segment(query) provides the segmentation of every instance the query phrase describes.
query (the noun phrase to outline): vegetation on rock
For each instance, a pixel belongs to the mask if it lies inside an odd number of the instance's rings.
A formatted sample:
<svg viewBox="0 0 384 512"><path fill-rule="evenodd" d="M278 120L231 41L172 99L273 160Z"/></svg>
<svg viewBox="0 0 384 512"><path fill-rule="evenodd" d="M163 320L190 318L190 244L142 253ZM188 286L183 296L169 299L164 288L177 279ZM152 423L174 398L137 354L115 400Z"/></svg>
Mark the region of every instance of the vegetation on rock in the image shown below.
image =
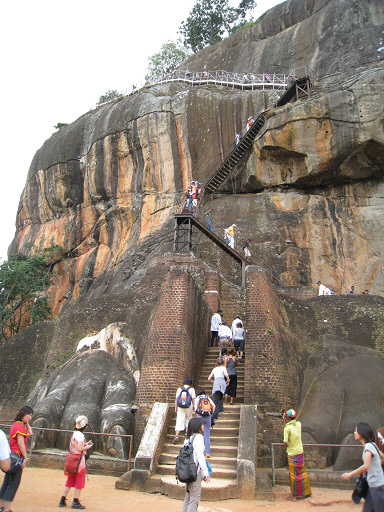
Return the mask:
<svg viewBox="0 0 384 512"><path fill-rule="evenodd" d="M180 27L179 32L182 37L184 45L196 52L207 46L212 45L222 40L224 36L229 34L241 28L246 22L246 16L247 12L257 6L255 0L241 0L237 8L229 6L229 0L197 0L186 21L183 21Z"/></svg>
<svg viewBox="0 0 384 512"><path fill-rule="evenodd" d="M175 70L189 55L189 51L178 44L171 41L168 41L161 46L160 51L148 58L149 62L145 78L147 82L155 82L161 77Z"/></svg>
<svg viewBox="0 0 384 512"><path fill-rule="evenodd" d="M104 94L100 96L98 102L97 101L97 106L99 106L109 101L115 100L116 99L120 99L124 97L124 95L120 93L116 90L109 90Z"/></svg>
<svg viewBox="0 0 384 512"><path fill-rule="evenodd" d="M46 290L50 282L49 269L49 265L45 257L41 255L37 256L28 256L18 253L9 257L8 261L4 261L0 266L0 341L3 341L17 333L24 325L22 325L30 319L31 323L46 319L50 315L51 310L48 304Z"/></svg>
<svg viewBox="0 0 384 512"><path fill-rule="evenodd" d="M64 127L68 125L68 123L66 123L58 122L55 126L54 124L54 128L57 130L59 130Z"/></svg>

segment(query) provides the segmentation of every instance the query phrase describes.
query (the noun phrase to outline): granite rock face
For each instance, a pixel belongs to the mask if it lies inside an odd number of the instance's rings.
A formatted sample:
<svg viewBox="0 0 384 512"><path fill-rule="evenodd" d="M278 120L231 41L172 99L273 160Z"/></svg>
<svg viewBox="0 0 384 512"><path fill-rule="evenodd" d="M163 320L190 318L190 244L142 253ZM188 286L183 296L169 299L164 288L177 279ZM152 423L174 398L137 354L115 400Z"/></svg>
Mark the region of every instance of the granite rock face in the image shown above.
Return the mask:
<svg viewBox="0 0 384 512"><path fill-rule="evenodd" d="M368 287L373 294L384 295L383 227L384 194L384 3L380 0L290 0L268 11L253 28L245 29L191 57L183 66L191 71L216 70L245 73L286 73L304 66L312 69L313 88L310 95L279 108L269 108L269 91L250 91L220 86L194 86L178 83L150 86L120 100L108 103L87 113L52 136L34 155L20 202L11 252L31 253L57 245L50 296L55 319L26 329L1 349L0 367L9 373L3 388L7 397L26 397L43 372L47 372L31 399L41 425L68 426L76 408L66 410L66 400L75 403L68 387L78 388L81 374L88 383L96 382L84 407L95 428L102 428L104 393L114 375L123 379L121 403L132 404L152 316L158 300L160 287L169 268L160 258L172 248L175 206L193 178L206 183L248 119L266 110L266 120L250 151L223 185L213 195L205 197L204 208L213 208L212 221L218 235L233 222L237 224L236 243L250 237L253 261L269 269L286 290L310 289L319 278L338 293L346 293L353 283L358 293ZM217 247L202 238L199 242L199 256L210 267L232 280L234 271ZM123 418L108 417L106 431L133 432L133 416L127 410ZM73 354L78 342L86 336L85 347L105 346L109 350L85 351L64 364ZM20 365L17 350L21 345L31 356ZM316 416L318 395L313 397L313 413L308 406L308 423ZM339 361L344 373L357 366L352 360ZM105 450L124 455L127 447L113 445ZM371 366L380 373L383 364L375 359ZM302 359L299 372L305 373L306 362ZM51 407L58 395L59 410ZM120 413L111 401L111 412ZM327 380L326 370L317 378ZM97 375L92 374L93 367L101 368ZM349 427L346 422L340 440ZM65 447L65 438L56 443Z"/></svg>
<svg viewBox="0 0 384 512"><path fill-rule="evenodd" d="M268 11L260 22L191 57L186 65L190 70L213 69L252 72L287 72L304 64L315 69L316 78L312 96L267 112L266 123L254 142L253 151L215 195L206 199L206 205L214 207L213 224L219 231L236 220L239 238L252 238L252 252L262 262L271 265L284 283L292 286L311 285L319 278L337 292L344 292L354 283L359 292L366 287L378 294L384 293L381 238L375 235L382 229L382 179L384 164L383 34L384 8L381 2L291 0ZM31 165L17 216L17 231L10 252L38 250L55 245L62 247L55 269L50 301L56 314L65 303L116 291L120 275L135 272L149 255L169 250L172 236L174 206L192 178L206 182L250 114L256 115L268 105L268 93L209 86L192 87L177 84L146 87L138 93L89 112L51 137L36 154Z"/></svg>

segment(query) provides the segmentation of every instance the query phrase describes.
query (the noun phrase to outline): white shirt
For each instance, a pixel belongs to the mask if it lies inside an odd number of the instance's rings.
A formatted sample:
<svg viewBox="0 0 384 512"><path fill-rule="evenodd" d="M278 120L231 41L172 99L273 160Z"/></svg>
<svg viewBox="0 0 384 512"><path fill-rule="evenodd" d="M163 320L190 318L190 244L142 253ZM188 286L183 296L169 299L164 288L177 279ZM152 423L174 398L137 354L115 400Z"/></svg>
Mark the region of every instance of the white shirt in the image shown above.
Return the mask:
<svg viewBox="0 0 384 512"><path fill-rule="evenodd" d="M218 336L223 338L227 337L231 339L232 339L232 332L230 328L228 326L224 325L219 325Z"/></svg>
<svg viewBox="0 0 384 512"><path fill-rule="evenodd" d="M229 378L228 373L226 367L225 367L221 365L222 366L220 366L213 368L212 372L211 372L214 378L214 379L219 378L223 378L224 380L228 380Z"/></svg>
<svg viewBox="0 0 384 512"><path fill-rule="evenodd" d="M9 459L9 456L10 450L7 438L5 433L1 430L0 431L0 460L4 460Z"/></svg>
<svg viewBox="0 0 384 512"><path fill-rule="evenodd" d="M189 393L193 401L196 397L195 389L194 388L187 385L182 386L184 387L179 387L177 390L176 395L176 399L177 399L183 389L187 389L189 387L188 393Z"/></svg>
<svg viewBox="0 0 384 512"><path fill-rule="evenodd" d="M233 320L231 329L233 334L234 332L234 331L238 323L240 323L243 328L243 323L239 318L235 318L237 319Z"/></svg>
<svg viewBox="0 0 384 512"><path fill-rule="evenodd" d="M319 286L319 296L322 295L329 295L330 293L330 291L325 285L321 284Z"/></svg>
<svg viewBox="0 0 384 512"><path fill-rule="evenodd" d="M193 441L193 453L194 461L197 467L198 474L201 470L202 478L208 476L208 471L205 460L204 453L205 448L203 435L199 434L196 434ZM189 439L184 441L184 445L188 443Z"/></svg>
<svg viewBox="0 0 384 512"><path fill-rule="evenodd" d="M233 331L233 339L236 340L244 340L244 329L242 328L235 328Z"/></svg>
<svg viewBox="0 0 384 512"><path fill-rule="evenodd" d="M212 316L211 321L211 331L218 331L219 325L221 322L221 317L219 313L216 313Z"/></svg>

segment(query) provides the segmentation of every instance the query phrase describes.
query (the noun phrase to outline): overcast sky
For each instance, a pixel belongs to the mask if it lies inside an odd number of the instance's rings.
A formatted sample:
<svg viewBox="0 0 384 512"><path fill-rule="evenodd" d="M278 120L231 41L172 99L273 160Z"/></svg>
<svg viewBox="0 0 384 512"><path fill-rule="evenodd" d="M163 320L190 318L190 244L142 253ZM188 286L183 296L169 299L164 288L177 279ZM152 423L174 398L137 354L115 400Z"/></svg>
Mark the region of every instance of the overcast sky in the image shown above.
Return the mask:
<svg viewBox="0 0 384 512"><path fill-rule="evenodd" d="M129 91L132 85L143 81L149 57L158 51L163 43L169 40L175 41L180 23L186 19L196 0L147 0L142 3L136 0L68 0L61 2L54 0L21 0L3 2L1 10L0 37L1 49L1 65L0 96L2 101L0 127L2 193L0 203L0 258L7 259L7 249L14 236L16 215L20 196L24 186L29 166L34 154L50 136L58 122L70 123L95 106L100 96L109 90ZM284 0L260 0L253 14L255 19L268 9Z"/></svg>

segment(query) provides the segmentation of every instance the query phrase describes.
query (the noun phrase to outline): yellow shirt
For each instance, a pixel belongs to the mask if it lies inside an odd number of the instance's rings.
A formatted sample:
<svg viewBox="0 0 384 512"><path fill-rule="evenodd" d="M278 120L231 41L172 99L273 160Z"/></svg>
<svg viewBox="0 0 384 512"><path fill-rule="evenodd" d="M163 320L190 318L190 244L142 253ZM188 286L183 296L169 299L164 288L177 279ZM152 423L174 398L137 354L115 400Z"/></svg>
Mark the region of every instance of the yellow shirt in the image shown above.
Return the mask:
<svg viewBox="0 0 384 512"><path fill-rule="evenodd" d="M287 454L292 456L297 455L303 453L303 447L301 439L301 423L295 419L285 424L284 430L284 442L287 443Z"/></svg>

